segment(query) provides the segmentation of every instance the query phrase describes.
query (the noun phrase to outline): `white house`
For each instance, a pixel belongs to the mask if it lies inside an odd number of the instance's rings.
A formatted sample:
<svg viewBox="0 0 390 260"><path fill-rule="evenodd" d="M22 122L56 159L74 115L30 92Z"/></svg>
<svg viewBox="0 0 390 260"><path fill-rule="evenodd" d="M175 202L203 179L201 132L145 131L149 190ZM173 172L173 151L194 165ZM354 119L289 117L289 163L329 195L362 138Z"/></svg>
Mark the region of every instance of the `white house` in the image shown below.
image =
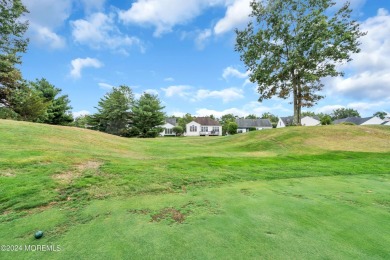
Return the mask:
<svg viewBox="0 0 390 260"><path fill-rule="evenodd" d="M222 127L219 122L209 117L198 117L191 121L190 123L186 124L186 136L221 136L222 134Z"/></svg>
<svg viewBox="0 0 390 260"><path fill-rule="evenodd" d="M390 121L386 121L381 124L383 125L390 126Z"/></svg>
<svg viewBox="0 0 390 260"><path fill-rule="evenodd" d="M236 122L238 126L237 131L237 133L242 133L249 132L251 128L254 129L259 130L268 129L272 129L272 125L269 119L236 119Z"/></svg>
<svg viewBox="0 0 390 260"><path fill-rule="evenodd" d="M173 132L173 129L176 125L177 127L177 122L176 118L166 118L165 120L165 124L161 126L164 130L160 133L160 136L173 136L177 135Z"/></svg>
<svg viewBox="0 0 390 260"><path fill-rule="evenodd" d="M304 126L316 126L321 125L320 119L317 116L313 117L307 116L302 118L301 119L301 125Z"/></svg>
<svg viewBox="0 0 390 260"><path fill-rule="evenodd" d="M288 126L292 125L293 121L293 116L289 116L291 117L279 117L279 122L278 120L277 128L279 128Z"/></svg>
<svg viewBox="0 0 390 260"><path fill-rule="evenodd" d="M369 117L365 118L353 117L347 117L349 118L339 119L334 121L333 124L350 123L352 123L356 125L381 125L384 121L378 117Z"/></svg>

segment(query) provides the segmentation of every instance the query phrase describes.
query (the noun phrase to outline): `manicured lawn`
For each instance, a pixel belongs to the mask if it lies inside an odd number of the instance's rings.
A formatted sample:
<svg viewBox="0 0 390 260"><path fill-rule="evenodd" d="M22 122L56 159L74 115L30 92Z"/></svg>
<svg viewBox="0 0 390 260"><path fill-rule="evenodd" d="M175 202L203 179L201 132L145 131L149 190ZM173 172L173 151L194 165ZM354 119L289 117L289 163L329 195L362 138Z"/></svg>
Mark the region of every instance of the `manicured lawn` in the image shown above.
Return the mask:
<svg viewBox="0 0 390 260"><path fill-rule="evenodd" d="M390 127L372 127L338 126L277 129L225 137L136 139L127 139L81 129L0 120L0 245L54 245L60 248L59 252L0 252L0 259L123 259L260 259L386 259L390 254ZM46 233L42 239L34 240L33 233L41 229Z"/></svg>

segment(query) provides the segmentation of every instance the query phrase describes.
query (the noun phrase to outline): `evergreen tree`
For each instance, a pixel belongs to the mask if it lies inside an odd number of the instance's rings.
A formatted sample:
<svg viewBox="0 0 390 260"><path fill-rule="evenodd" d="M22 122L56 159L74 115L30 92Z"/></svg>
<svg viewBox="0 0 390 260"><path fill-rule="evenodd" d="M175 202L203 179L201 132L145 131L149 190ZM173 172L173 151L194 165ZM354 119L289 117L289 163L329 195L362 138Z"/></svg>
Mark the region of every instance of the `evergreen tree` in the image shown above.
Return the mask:
<svg viewBox="0 0 390 260"><path fill-rule="evenodd" d="M120 135L128 128L131 121L131 107L134 101L134 96L132 90L127 86L121 85L123 86L115 87L108 93L98 102L97 113L91 116L90 122L93 129L116 135Z"/></svg>
<svg viewBox="0 0 390 260"><path fill-rule="evenodd" d="M132 108L133 120L133 126L138 129L141 137L156 137L162 130L160 126L164 124L165 114L162 110L165 108L161 103L157 96L148 93L144 93L140 98L140 99L135 101Z"/></svg>
<svg viewBox="0 0 390 260"><path fill-rule="evenodd" d="M12 92L18 89L20 90L25 88L23 85L21 73L14 65L21 64L21 56L17 53L25 53L28 45L28 39L22 38L28 27L28 22L21 22L20 18L28 11L24 5L23 5L21 0L0 0L0 105L6 106L10 106L10 101Z"/></svg>

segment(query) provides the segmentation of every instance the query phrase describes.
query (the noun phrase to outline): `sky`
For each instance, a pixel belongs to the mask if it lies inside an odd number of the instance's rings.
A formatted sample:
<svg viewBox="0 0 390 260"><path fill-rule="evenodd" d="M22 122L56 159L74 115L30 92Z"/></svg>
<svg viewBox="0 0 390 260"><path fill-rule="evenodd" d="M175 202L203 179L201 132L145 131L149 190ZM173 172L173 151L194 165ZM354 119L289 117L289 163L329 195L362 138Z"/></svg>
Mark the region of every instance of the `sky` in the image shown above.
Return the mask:
<svg viewBox="0 0 390 260"><path fill-rule="evenodd" d="M217 117L230 113L241 117L250 114L260 115L267 112L280 116L293 115L291 100L273 98L260 103L256 85L248 81L248 73L238 53L234 51L235 39L234 28L244 29L249 20L249 0L89 0L22 0L30 12L26 17L29 21L29 28L26 34L30 41L27 53L23 54L21 70L25 79L32 80L44 78L70 97L73 115L94 114L99 100L114 87L126 85L132 88L137 99L144 92L157 94L164 107L164 112L168 115L183 116L186 112L196 116L207 116L212 114ZM360 22L361 30L368 33L361 40L361 52L352 56L353 61L340 67L345 73L344 77L323 79L325 86L322 93L326 97L311 108L304 108L303 111L330 113L335 109L344 107L358 110L363 117L371 116L378 111L390 112L390 0L350 0L354 19ZM338 0L338 6L346 0Z"/></svg>

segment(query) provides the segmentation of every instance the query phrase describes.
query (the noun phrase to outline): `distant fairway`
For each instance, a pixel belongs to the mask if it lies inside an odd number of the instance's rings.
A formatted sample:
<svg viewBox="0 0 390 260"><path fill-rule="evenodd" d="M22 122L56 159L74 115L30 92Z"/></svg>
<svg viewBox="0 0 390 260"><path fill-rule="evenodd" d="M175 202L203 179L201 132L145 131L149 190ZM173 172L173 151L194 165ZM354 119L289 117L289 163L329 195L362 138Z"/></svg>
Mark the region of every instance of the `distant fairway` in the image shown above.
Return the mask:
<svg viewBox="0 0 390 260"><path fill-rule="evenodd" d="M128 139L82 129L0 120L0 245L10 245L0 250L0 259L389 259L390 253L390 127L336 126L310 127L291 127L223 137L194 137L143 139ZM60 248L59 252L33 252L24 250L24 245L54 245ZM36 241L33 236L38 229L44 231L44 237ZM21 246L19 252L9 252L11 244Z"/></svg>

